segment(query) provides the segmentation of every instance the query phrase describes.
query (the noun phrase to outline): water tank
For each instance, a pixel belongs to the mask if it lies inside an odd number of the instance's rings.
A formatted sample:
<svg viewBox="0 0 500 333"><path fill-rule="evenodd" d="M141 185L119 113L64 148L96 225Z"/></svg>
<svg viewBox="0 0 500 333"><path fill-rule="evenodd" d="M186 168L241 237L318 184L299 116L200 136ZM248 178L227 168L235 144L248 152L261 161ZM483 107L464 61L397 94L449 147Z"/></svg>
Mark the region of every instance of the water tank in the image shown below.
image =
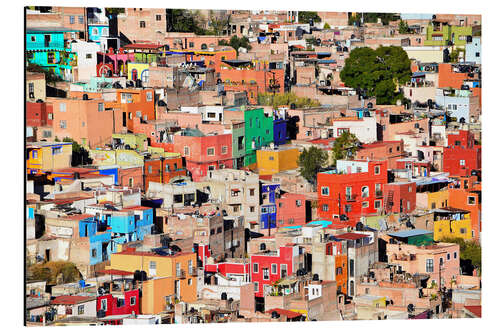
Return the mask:
<svg viewBox="0 0 500 333"><path fill-rule="evenodd" d="M470 35L466 37L467 40L466 41L467 43L471 43L472 41L472 35L471 37Z"/></svg>
<svg viewBox="0 0 500 333"><path fill-rule="evenodd" d="M43 100L39 99L37 99L36 103L43 103Z"/></svg>
<svg viewBox="0 0 500 333"><path fill-rule="evenodd" d="M272 311L271 318L276 319L280 317L280 315L276 312L278 311Z"/></svg>
<svg viewBox="0 0 500 333"><path fill-rule="evenodd" d="M432 99L428 99L427 103L428 107L431 107L429 108L433 107L433 103Z"/></svg>
<svg viewBox="0 0 500 333"><path fill-rule="evenodd" d="M83 100L89 100L88 95L89 94L83 94Z"/></svg>
<svg viewBox="0 0 500 333"><path fill-rule="evenodd" d="M291 103L290 105L290 109L295 110L296 108L296 104L295 103Z"/></svg>
<svg viewBox="0 0 500 333"><path fill-rule="evenodd" d="M228 293L225 292L221 293L221 300L227 300L227 294Z"/></svg>
<svg viewBox="0 0 500 333"><path fill-rule="evenodd" d="M314 274L312 280L315 281L319 281L319 275L318 274Z"/></svg>
<svg viewBox="0 0 500 333"><path fill-rule="evenodd" d="M265 251L266 249L266 244L265 243L261 243L260 245L260 249L261 251Z"/></svg>
<svg viewBox="0 0 500 333"><path fill-rule="evenodd" d="M101 309L102 310L97 311L97 318L102 318L106 316L106 312L105 311Z"/></svg>
<svg viewBox="0 0 500 333"><path fill-rule="evenodd" d="M373 109L373 104L374 103L370 102L367 104L367 108L371 109L372 107Z"/></svg>
<svg viewBox="0 0 500 333"><path fill-rule="evenodd" d="M139 78L138 80L137 78L135 86L140 88L141 86L142 88L142 82Z"/></svg>

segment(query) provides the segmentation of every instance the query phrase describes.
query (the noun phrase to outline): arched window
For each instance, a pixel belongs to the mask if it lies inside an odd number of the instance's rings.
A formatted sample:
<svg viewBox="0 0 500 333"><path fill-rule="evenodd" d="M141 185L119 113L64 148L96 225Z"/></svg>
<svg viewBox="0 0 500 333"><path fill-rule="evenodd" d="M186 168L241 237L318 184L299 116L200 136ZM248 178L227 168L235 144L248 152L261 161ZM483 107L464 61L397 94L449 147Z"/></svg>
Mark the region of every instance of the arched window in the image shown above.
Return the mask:
<svg viewBox="0 0 500 333"><path fill-rule="evenodd" d="M202 45L201 43L201 48L202 50L206 50L207 48L207 46L204 42Z"/></svg>
<svg viewBox="0 0 500 333"><path fill-rule="evenodd" d="M361 190L362 192L362 197L365 198L369 197L369 187L367 186L363 186Z"/></svg>
<svg viewBox="0 0 500 333"><path fill-rule="evenodd" d="M137 79L138 74L137 69L132 69L131 76L131 80L136 81L134 80L138 80Z"/></svg>
<svg viewBox="0 0 500 333"><path fill-rule="evenodd" d="M143 72L141 74L141 81L144 83L148 83L149 79L149 70L143 70Z"/></svg>

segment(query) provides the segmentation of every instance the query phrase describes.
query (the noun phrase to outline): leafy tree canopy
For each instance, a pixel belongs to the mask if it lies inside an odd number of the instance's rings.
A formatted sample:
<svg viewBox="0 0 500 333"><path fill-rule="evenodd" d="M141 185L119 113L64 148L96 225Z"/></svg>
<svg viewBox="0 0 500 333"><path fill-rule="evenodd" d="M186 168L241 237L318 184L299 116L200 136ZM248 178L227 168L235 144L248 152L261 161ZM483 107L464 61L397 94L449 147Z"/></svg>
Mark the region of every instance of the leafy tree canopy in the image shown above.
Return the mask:
<svg viewBox="0 0 500 333"><path fill-rule="evenodd" d="M466 241L461 238L444 238L441 242L454 243L460 245L460 259L465 260L471 260L471 264L477 269L481 269L481 246L478 242L474 241Z"/></svg>
<svg viewBox="0 0 500 333"><path fill-rule="evenodd" d="M294 103L297 108L306 108L320 106L320 103L316 100L304 97L298 97L292 93L289 92L282 94L262 93L258 95L258 101L259 105L273 106L276 109L278 106L285 105L289 106Z"/></svg>
<svg viewBox="0 0 500 333"><path fill-rule="evenodd" d="M411 69L411 62L407 54L401 47L392 46L386 47L382 46L374 50L367 47L357 48L351 51L349 58L345 61L345 65L340 74L341 80L348 86L363 92L367 96L377 98L377 104L395 104L398 99L403 100L403 94L397 88L410 80L412 74Z"/></svg>
<svg viewBox="0 0 500 333"><path fill-rule="evenodd" d="M32 63L29 63L27 67L27 71L30 72L44 73L45 75L45 79L47 83L54 83L62 81L62 79L54 73L48 70L47 70L40 66Z"/></svg>
<svg viewBox="0 0 500 333"><path fill-rule="evenodd" d="M309 11L299 11L298 16L299 23L309 23L311 18L313 21L314 22L321 22L321 18L318 16L317 12Z"/></svg>
<svg viewBox="0 0 500 333"><path fill-rule="evenodd" d="M308 149L305 149L299 156L298 160L299 170L300 175L305 178L309 182L315 185L317 180L317 174L326 164L328 160L328 153L322 149L312 146Z"/></svg>
<svg viewBox="0 0 500 333"><path fill-rule="evenodd" d="M327 23L325 23L323 27L323 29L331 29L331 26Z"/></svg>
<svg viewBox="0 0 500 333"><path fill-rule="evenodd" d="M241 47L248 49L246 50L251 50L251 46L249 40L246 36L239 38L235 35L233 35L228 43L226 40L220 40L218 41L218 45L224 45L233 47L236 51L238 55L239 52L238 49Z"/></svg>
<svg viewBox="0 0 500 333"><path fill-rule="evenodd" d="M407 22L403 20L400 20L398 29L400 34L407 34L409 31L409 27Z"/></svg>
<svg viewBox="0 0 500 333"><path fill-rule="evenodd" d="M355 154L359 147L360 142L354 134L347 132L343 132L340 136L335 139L332 151L332 161L335 167L337 160L347 159L348 158L352 158Z"/></svg>
<svg viewBox="0 0 500 333"><path fill-rule="evenodd" d="M348 24L353 26L356 22L356 26L359 26L362 18L364 23L376 23L380 17L381 20L383 25L388 25L389 21L392 21L397 19L397 18L396 14L392 13L350 13L349 19L348 20Z"/></svg>
<svg viewBox="0 0 500 333"><path fill-rule="evenodd" d="M43 280L50 284L57 284L57 277L61 274L64 283L76 282L80 277L80 273L76 266L72 262L58 261L50 261L44 263L36 264L29 267L28 275L33 279L38 280Z"/></svg>
<svg viewBox="0 0 500 333"><path fill-rule="evenodd" d="M74 168L76 166L92 164L93 160L90 157L89 153L86 149L71 138L67 137L66 137L61 141L66 142L71 142L72 144L72 159L71 164ZM58 140L56 136L56 141Z"/></svg>
<svg viewBox="0 0 500 333"><path fill-rule="evenodd" d="M171 23L172 31L179 32L193 32L199 35L205 35L209 32L201 27L202 23L198 18L199 15L195 15L192 11L181 9L171 9Z"/></svg>

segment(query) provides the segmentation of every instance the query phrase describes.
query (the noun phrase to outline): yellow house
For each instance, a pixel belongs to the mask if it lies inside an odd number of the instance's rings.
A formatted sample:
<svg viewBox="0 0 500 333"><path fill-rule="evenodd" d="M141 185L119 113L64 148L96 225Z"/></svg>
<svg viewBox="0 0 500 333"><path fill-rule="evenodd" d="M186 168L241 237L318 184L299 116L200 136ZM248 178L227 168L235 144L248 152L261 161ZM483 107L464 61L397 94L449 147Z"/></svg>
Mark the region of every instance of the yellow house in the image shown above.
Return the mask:
<svg viewBox="0 0 500 333"><path fill-rule="evenodd" d="M273 147L269 148L263 148L256 151L257 165L258 170L260 175L272 175L285 170L296 169L298 166L297 162L300 152L298 148L290 147L282 147L276 148Z"/></svg>
<svg viewBox="0 0 500 333"><path fill-rule="evenodd" d="M67 168L71 167L72 151L72 143L68 142L38 142L34 143L29 143L26 148L27 172L31 174L42 173L56 169Z"/></svg>
<svg viewBox="0 0 500 333"><path fill-rule="evenodd" d="M473 239L470 212L453 208L442 208L434 210L434 240L439 241L445 238L461 238L465 240L469 240Z"/></svg>
<svg viewBox="0 0 500 333"><path fill-rule="evenodd" d="M164 281L164 283L169 283L168 287L161 284L161 290L173 290L174 299L187 302L194 302L197 298L197 281L196 277L197 273L197 262L195 253L190 253L182 252L171 255L161 255L150 252L141 252L137 251L133 248L128 248L124 251L111 254L110 259L110 265L105 269L114 269L135 272L136 270L145 271L149 279L170 278ZM148 308L154 308L155 301L149 301ZM155 286L158 284L151 282L153 286L147 288L153 288L152 292L156 294Z"/></svg>
<svg viewBox="0 0 500 333"><path fill-rule="evenodd" d="M448 206L449 193L448 188L433 192L422 192L416 194L416 200L417 208L420 208L428 210L442 208Z"/></svg>
<svg viewBox="0 0 500 333"><path fill-rule="evenodd" d="M127 68L127 79L130 80L135 80L139 79L143 82L146 83L148 82L149 74L149 66L151 66L147 63L135 63L129 62Z"/></svg>
<svg viewBox="0 0 500 333"><path fill-rule="evenodd" d="M174 288L175 284L172 277L164 277L147 280L143 282L142 287L141 312L143 314L155 314L172 309L175 303L175 292Z"/></svg>

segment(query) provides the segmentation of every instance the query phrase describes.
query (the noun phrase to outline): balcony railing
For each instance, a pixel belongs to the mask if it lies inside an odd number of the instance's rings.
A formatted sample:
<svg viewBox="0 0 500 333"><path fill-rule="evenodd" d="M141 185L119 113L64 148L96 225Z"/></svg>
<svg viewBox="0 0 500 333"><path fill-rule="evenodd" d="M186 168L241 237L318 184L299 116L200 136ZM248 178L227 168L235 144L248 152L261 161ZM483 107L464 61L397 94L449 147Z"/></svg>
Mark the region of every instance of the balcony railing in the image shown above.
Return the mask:
<svg viewBox="0 0 500 333"><path fill-rule="evenodd" d="M27 42L27 50L47 49L64 49L66 44L62 41L53 41L51 42Z"/></svg>

